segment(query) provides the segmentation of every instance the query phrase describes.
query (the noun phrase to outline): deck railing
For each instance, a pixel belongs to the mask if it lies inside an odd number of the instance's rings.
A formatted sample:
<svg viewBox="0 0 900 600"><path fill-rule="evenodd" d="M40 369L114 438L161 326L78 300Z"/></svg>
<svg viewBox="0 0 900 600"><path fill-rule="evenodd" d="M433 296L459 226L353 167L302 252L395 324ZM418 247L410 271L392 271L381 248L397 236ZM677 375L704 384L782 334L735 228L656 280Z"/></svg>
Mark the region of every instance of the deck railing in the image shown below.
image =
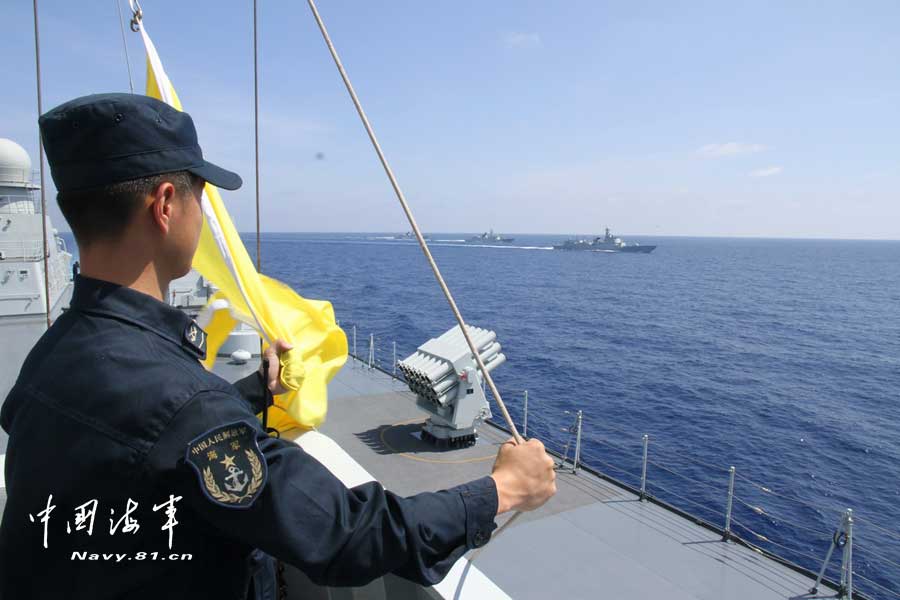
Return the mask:
<svg viewBox="0 0 900 600"><path fill-rule="evenodd" d="M890 586L897 584L881 574L883 569L894 568L900 574L900 564L886 554L883 547L890 546L900 552L900 531L858 514L851 508L839 509L822 501L810 501L759 483L733 466L717 466L652 441L649 434L628 432L601 422L579 410L550 412L544 408L529 411L528 390L507 391L507 404L525 436L538 437L557 458L557 470L575 474L585 470L635 493L639 500L660 504L721 535L723 543L742 544L803 573L816 581L811 590L797 590L799 597L814 597L822 582L837 590L839 598L900 598L900 591ZM350 340L351 367L382 371L399 382L397 344L394 340L387 346L370 332L364 349L357 346L357 325L344 323ZM791 506L801 508L818 516L829 529L785 517L783 513ZM721 487L710 482L716 476L721 476ZM711 499L721 497L720 511ZM859 537L866 538L861 547ZM685 468L672 461L685 463ZM866 571L856 570L861 564Z"/></svg>

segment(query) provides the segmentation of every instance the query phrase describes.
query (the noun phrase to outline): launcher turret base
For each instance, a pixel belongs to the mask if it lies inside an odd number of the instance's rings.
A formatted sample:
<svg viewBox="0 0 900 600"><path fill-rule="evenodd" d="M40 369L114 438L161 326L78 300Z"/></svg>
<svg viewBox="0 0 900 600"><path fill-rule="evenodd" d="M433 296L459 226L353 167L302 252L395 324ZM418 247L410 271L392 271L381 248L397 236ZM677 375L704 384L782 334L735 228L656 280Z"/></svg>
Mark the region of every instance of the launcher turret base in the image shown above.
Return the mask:
<svg viewBox="0 0 900 600"><path fill-rule="evenodd" d="M423 424L421 434L421 438L435 446L441 448L460 448L472 446L477 442L477 433L474 426L472 427L460 429L451 429L447 427L435 425L430 419Z"/></svg>

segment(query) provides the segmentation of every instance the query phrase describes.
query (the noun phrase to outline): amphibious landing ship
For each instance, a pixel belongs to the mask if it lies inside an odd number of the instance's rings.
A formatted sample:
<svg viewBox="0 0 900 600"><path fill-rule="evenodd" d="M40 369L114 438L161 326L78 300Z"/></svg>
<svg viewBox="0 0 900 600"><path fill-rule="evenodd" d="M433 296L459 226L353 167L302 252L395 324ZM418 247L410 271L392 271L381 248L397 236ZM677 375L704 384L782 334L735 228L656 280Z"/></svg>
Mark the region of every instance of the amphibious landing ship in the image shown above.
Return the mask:
<svg viewBox="0 0 900 600"><path fill-rule="evenodd" d="M500 527L488 545L461 558L441 584L425 588L390 574L359 588L326 588L315 585L301 572L288 565L283 574L288 599L353 599L357 600L559 598L783 600L804 597L835 597L840 589L848 593L852 569L841 569L843 581L815 583L815 574L751 545L725 526L713 525L657 499L648 490L634 488L581 463L577 438L574 456L553 454L558 466L558 494L540 510L524 514L506 527L510 515L499 516ZM460 351L458 330L424 342L413 355L378 369L372 344L366 361L353 356L329 385L330 411L323 428L306 433L284 432L350 487L374 480L403 495L449 487L489 474L498 446L510 437L507 431L489 421L490 410L470 355ZM67 303L71 288L70 256L59 238L51 233L48 257L41 252L41 220L25 151L0 139L0 288L0 333L4 360L0 364L0 388L4 399L28 351L47 326L45 290L50 290L51 321ZM240 327L221 349L216 371L227 380L235 380L259 368L259 342L254 330ZM169 302L196 317L214 288L194 272L170 285ZM495 332L472 328L487 369L493 369L506 361ZM3 468L8 437L0 430L0 475ZM5 486L0 476L0 516L5 505ZM845 543L843 561L832 561L833 569L848 564Z"/></svg>

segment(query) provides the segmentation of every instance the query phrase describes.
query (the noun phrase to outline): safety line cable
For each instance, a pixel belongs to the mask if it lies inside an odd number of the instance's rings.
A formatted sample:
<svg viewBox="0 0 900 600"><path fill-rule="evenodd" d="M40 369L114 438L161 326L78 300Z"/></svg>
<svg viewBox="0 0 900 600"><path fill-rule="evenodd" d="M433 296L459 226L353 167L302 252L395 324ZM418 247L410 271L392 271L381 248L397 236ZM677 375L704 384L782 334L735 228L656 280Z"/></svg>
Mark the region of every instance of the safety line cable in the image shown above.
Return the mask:
<svg viewBox="0 0 900 600"><path fill-rule="evenodd" d="M900 533L886 528L877 524L870 519L866 517L862 517L854 513L854 520L865 522L869 526L870 526L878 530L892 538L900 540Z"/></svg>
<svg viewBox="0 0 900 600"><path fill-rule="evenodd" d="M876 561L885 562L900 569L900 563L894 561L890 559L885 555L877 551L870 549L867 545L861 546L858 541L854 541L854 553L861 552L863 557L868 558L871 556L877 557ZM855 556L859 559L859 554Z"/></svg>
<svg viewBox="0 0 900 600"><path fill-rule="evenodd" d="M768 494L793 502L800 504L817 511L827 513L831 513L842 512L838 509L825 507L797 498L790 497L775 491L768 487L762 485L736 472L736 478L743 480L764 493Z"/></svg>
<svg viewBox="0 0 900 600"><path fill-rule="evenodd" d="M667 466L652 460L647 459L647 463L682 478L692 482L700 486L716 491L720 491L719 487L707 482L702 481L676 471Z"/></svg>
<svg viewBox="0 0 900 600"><path fill-rule="evenodd" d="M648 488L648 492L650 495L659 498L658 494L653 494L652 490L661 490L671 495L692 503L700 507L709 512L725 517L726 515L721 511L712 508L698 501L688 498L654 482L648 481L647 484Z"/></svg>
<svg viewBox="0 0 900 600"><path fill-rule="evenodd" d="M798 529L805 530L818 535L824 538L831 539L834 534L819 529L803 525L793 521L768 512L761 506L751 504L736 495L732 495L734 500L748 508L756 514L766 516L775 521L789 525Z"/></svg>
<svg viewBox="0 0 900 600"><path fill-rule="evenodd" d="M886 592L896 597L900 598L900 592L895 591L880 584L876 582L871 579L857 573L859 572L853 571L853 575L857 578L863 580L885 592Z"/></svg>
<svg viewBox="0 0 900 600"><path fill-rule="evenodd" d="M815 556L809 553L785 545L774 541L766 536L758 533L737 519L732 516L732 523L744 529L761 541L767 543L777 546L790 552L810 559L816 562L821 563L824 557L820 556Z"/></svg>

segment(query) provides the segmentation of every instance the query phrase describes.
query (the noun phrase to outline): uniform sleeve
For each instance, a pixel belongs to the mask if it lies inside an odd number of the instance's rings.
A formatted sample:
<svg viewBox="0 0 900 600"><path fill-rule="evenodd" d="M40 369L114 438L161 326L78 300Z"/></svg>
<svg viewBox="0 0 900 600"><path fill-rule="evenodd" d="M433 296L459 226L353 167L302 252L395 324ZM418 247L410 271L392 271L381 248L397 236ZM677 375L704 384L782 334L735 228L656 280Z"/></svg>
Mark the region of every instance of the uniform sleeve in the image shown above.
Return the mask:
<svg viewBox="0 0 900 600"><path fill-rule="evenodd" d="M493 478L486 477L455 488L403 498L386 490L376 481L348 489L332 473L293 442L267 436L242 400L221 391L198 393L172 421L149 456L149 467L181 496L188 506L223 536L258 548L302 570L316 583L335 586L359 586L390 572L427 586L439 582L467 550L485 545L496 526L497 493ZM252 426L268 472L259 494L250 506L225 506L211 499L203 488L203 480L185 460L185 451L192 440L217 427L242 421Z"/></svg>
<svg viewBox="0 0 900 600"><path fill-rule="evenodd" d="M266 399L264 391L264 384L262 376L259 371L255 371L246 377L235 382L233 385L239 393L250 405L252 410L256 415L264 411Z"/></svg>

